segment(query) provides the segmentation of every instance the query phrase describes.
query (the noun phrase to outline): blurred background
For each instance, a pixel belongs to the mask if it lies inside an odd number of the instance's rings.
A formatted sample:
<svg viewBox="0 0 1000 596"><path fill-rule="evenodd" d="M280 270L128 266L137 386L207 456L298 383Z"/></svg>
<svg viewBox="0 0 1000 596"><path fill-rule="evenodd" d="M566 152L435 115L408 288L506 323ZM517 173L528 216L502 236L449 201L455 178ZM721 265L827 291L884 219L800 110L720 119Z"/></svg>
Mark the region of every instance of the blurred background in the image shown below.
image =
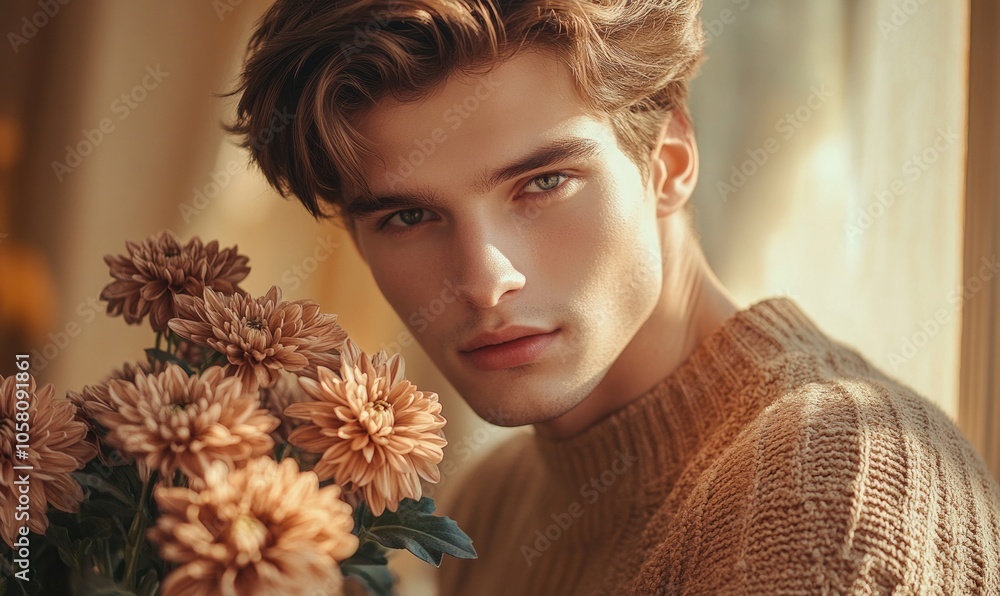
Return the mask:
<svg viewBox="0 0 1000 596"><path fill-rule="evenodd" d="M930 399L955 419L1000 476L1000 413L1000 336L997 252L1000 203L996 170L1000 118L997 10L992 2L904 0L705 0L703 15L709 58L693 85L691 104L701 153L701 179L694 200L697 224L709 262L744 308L769 296L790 295L831 336L858 349L878 367ZM441 395L449 422L446 456L463 443L469 464L512 430L495 428L477 419L427 360L380 294L349 239L332 223L316 223L296 202L280 200L219 125L231 117L234 99L217 97L235 85L247 37L268 0L230 0L166 2L93 0L9 0L0 4L0 75L0 375L13 372L13 354L29 352L36 375L63 392L97 381L151 344L151 332L105 316L98 295L110 279L102 257L163 229L217 240L249 256L252 273L243 286L256 295L277 283L289 299L312 298L340 316L342 324L366 351L402 351L412 381Z"/></svg>

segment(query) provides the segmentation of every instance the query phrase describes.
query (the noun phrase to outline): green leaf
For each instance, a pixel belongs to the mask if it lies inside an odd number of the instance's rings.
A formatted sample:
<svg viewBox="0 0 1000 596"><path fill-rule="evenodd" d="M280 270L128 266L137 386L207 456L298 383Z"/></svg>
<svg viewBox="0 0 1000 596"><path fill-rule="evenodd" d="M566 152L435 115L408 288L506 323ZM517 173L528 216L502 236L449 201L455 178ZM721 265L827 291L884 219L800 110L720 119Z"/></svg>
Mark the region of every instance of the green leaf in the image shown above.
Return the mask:
<svg viewBox="0 0 1000 596"><path fill-rule="evenodd" d="M206 370L210 367L224 361L226 359L226 355L220 352L213 350L209 355L205 357L204 363L201 365L200 370L202 371Z"/></svg>
<svg viewBox="0 0 1000 596"><path fill-rule="evenodd" d="M378 596L391 596L394 579L387 567L386 549L375 541L369 540L362 543L355 554L340 564L342 573L346 576L352 576L365 585L370 594L374 594Z"/></svg>
<svg viewBox="0 0 1000 596"><path fill-rule="evenodd" d="M84 594L90 596L137 596L134 592L118 585L113 579L90 572L85 571L83 574L74 578L74 593L79 594Z"/></svg>
<svg viewBox="0 0 1000 596"><path fill-rule="evenodd" d="M107 519L109 523L113 520L119 520L123 518L130 518L135 506L130 506L126 509L118 500L102 495L93 495L80 506L80 518L85 519L91 517L97 517Z"/></svg>
<svg viewBox="0 0 1000 596"><path fill-rule="evenodd" d="M341 570L345 577L355 577L366 586L370 593L379 596L391 596L394 580L393 576L385 565L351 564L345 562L341 564Z"/></svg>
<svg viewBox="0 0 1000 596"><path fill-rule="evenodd" d="M137 590L138 594L145 596L153 596L158 593L159 582L159 578L157 574L154 570L149 570L142 578L139 583Z"/></svg>
<svg viewBox="0 0 1000 596"><path fill-rule="evenodd" d="M121 488L110 482L100 473L75 472L71 474L83 488L92 488L104 493L113 497L128 507L134 509L136 505L135 500L125 493Z"/></svg>
<svg viewBox="0 0 1000 596"><path fill-rule="evenodd" d="M364 503L358 508L363 510L355 517L360 527L359 538L363 544L367 540L373 540L385 547L395 549L406 549L422 560L439 567L444 554L449 554L457 558L471 559L478 557L470 538L460 529L455 521L447 517L434 516L435 505L432 499L424 496L419 502L411 499L403 499L396 512L386 511L376 518Z"/></svg>
<svg viewBox="0 0 1000 596"><path fill-rule="evenodd" d="M13 554L5 549L0 549L0 580L7 576L13 577L15 571L9 557ZM7 592L0 591L0 593L5 593Z"/></svg>
<svg viewBox="0 0 1000 596"><path fill-rule="evenodd" d="M71 541L67 529L50 523L46 533L46 538L56 547L61 560L72 569L77 570L81 567L77 550L77 546Z"/></svg>
<svg viewBox="0 0 1000 596"><path fill-rule="evenodd" d="M86 534L86 538L84 538L82 543L86 543L93 540L103 540L118 535L117 528L114 522L109 517L101 517L93 516L84 518L80 520L79 529ZM86 555L91 553L89 547L83 551Z"/></svg>
<svg viewBox="0 0 1000 596"><path fill-rule="evenodd" d="M388 561L386 557L388 550L373 540L369 540L361 543L354 555L341 563L344 564L371 565L387 565Z"/></svg>
<svg viewBox="0 0 1000 596"><path fill-rule="evenodd" d="M166 351L154 348L147 348L145 352L150 362L158 361L168 363L174 363L181 367L189 376L193 376L196 373L191 369L189 364L183 360Z"/></svg>

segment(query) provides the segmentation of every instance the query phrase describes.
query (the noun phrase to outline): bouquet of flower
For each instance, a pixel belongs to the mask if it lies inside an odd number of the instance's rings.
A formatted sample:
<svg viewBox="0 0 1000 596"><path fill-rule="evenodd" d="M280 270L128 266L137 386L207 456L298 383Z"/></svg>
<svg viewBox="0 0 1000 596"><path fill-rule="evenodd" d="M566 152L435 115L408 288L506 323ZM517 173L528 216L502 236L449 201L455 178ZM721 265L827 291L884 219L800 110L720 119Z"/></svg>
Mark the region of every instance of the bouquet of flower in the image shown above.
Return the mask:
<svg viewBox="0 0 1000 596"><path fill-rule="evenodd" d="M169 231L137 243L127 242L128 254L105 256L113 280L101 292L109 314L136 325L148 320L156 340L140 362L126 364L104 381L56 400L51 384L40 389L25 367L9 377L0 376L0 536L0 593L26 593L181 594L338 594L353 585L377 594L389 594L394 580L386 568L388 549L404 549L437 566L445 554L467 559L477 556L469 538L450 518L433 515L434 501L422 495L421 480L437 483L445 442L441 406L435 393L420 391L405 379L402 357L363 353L336 321L311 300L283 301L276 286L257 298L238 287L249 273L246 256L195 237L184 245Z"/></svg>

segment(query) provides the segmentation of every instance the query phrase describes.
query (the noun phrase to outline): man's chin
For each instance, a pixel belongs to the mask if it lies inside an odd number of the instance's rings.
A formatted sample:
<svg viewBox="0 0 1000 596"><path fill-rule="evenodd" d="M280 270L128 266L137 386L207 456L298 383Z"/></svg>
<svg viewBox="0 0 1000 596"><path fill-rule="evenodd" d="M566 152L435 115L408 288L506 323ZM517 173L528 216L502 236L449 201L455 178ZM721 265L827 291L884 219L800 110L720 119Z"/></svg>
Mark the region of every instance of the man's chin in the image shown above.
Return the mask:
<svg viewBox="0 0 1000 596"><path fill-rule="evenodd" d="M502 399L488 400L481 402L466 401L479 417L491 424L503 427L517 427L542 423L555 419L569 412L577 406L579 401L563 400L553 400L549 398L526 399L522 398Z"/></svg>

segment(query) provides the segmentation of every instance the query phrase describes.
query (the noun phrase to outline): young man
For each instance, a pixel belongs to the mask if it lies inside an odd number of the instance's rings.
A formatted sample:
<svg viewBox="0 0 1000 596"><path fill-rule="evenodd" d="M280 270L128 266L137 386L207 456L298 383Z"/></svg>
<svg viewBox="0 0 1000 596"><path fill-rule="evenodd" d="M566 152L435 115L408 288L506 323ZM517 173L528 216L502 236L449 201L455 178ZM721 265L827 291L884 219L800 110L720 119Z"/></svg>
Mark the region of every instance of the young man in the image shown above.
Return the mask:
<svg viewBox="0 0 1000 596"><path fill-rule="evenodd" d="M440 510L456 519L475 541L479 560L444 562L440 587L445 594L742 593L1000 592L1000 488L958 430L939 409L875 369L854 351L831 340L789 299L768 299L744 310L737 307L707 265L685 212L698 175L698 154L684 99L703 51L697 0L318 0L278 1L264 17L251 42L235 127L272 185L298 198L313 214L340 216L386 298L442 372L480 416L501 426L533 425L535 432L506 442L465 479ZM285 109L295 112L293 125L272 131L268 123ZM445 294L453 300L437 315L422 314Z"/></svg>

